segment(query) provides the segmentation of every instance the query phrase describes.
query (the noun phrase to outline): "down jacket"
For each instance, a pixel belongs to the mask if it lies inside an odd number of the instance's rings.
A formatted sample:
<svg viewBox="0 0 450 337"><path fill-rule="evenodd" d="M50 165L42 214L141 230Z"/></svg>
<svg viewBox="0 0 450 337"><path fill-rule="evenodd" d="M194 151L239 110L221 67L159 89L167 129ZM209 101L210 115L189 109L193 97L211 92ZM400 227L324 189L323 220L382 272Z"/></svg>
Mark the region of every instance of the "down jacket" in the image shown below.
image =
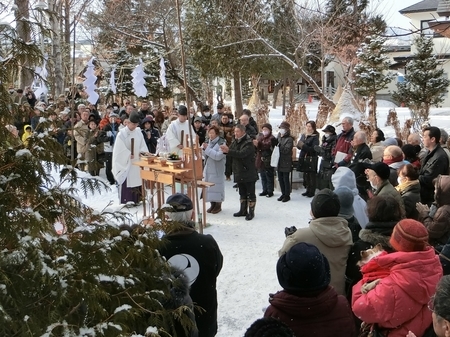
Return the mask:
<svg viewBox="0 0 450 337"><path fill-rule="evenodd" d="M338 217L324 217L311 220L308 227L304 228L300 228L292 234L287 237L279 253L280 256L288 251L291 247L300 242L305 242L317 246L321 253L325 255L328 260L330 265L331 277L330 285L334 287L337 293L341 295L345 295L345 273L348 254L353 242L351 232L345 219Z"/></svg>
<svg viewBox="0 0 450 337"><path fill-rule="evenodd" d="M217 136L215 140L210 140L207 147L203 151L205 159L204 174L204 181L214 183L215 185L210 187L207 189L206 200L208 202L223 202L225 199L225 188L224 181L225 177L224 173L225 171L225 167L226 155L222 153L220 149L220 145L224 144L226 140Z"/></svg>
<svg viewBox="0 0 450 337"><path fill-rule="evenodd" d="M227 155L228 156L233 158L232 162L232 166L234 181L236 183L242 183L255 182L258 180L258 176L255 164L256 153L256 149L250 136L244 135L242 138L234 140L229 148Z"/></svg>
<svg viewBox="0 0 450 337"><path fill-rule="evenodd" d="M430 298L435 292L436 286L442 275L442 268L433 248L429 247L426 251L404 252L398 252L376 257L379 267L385 269L390 269L390 275L382 279L376 287L365 294L361 293L362 280L353 287L352 308L355 315L367 323L377 323L381 330L390 337L405 337L410 330L417 336L422 336L432 321L431 311L427 307Z"/></svg>
<svg viewBox="0 0 450 337"><path fill-rule="evenodd" d="M446 244L450 237L450 176L446 175L437 177L435 199L438 208L434 216L435 217L425 216L421 216L421 220L428 230L430 244L434 245L439 244Z"/></svg>
<svg viewBox="0 0 450 337"><path fill-rule="evenodd" d="M338 295L334 289L330 286L316 296L308 297L302 297L291 294L285 291L281 291L275 294L271 294L269 299L270 305L265 312L264 317L273 317L278 319L288 325L292 330L296 337L309 337L313 336L322 337L328 337L341 336L350 337L355 336L355 326L349 305L346 299L342 296Z"/></svg>

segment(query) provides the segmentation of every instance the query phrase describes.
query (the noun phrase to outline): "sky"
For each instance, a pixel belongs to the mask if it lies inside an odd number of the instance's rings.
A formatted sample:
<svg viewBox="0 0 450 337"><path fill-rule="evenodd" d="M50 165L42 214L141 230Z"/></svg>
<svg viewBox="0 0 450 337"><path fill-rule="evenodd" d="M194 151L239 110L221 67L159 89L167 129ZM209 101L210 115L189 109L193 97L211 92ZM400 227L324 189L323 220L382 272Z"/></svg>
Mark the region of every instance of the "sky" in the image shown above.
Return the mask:
<svg viewBox="0 0 450 337"><path fill-rule="evenodd" d="M388 26L398 27L407 29L411 28L409 22L409 18L400 14L399 10L406 8L414 4L421 2L421 0L404 0L400 1L396 0L372 0L371 5L374 10L383 14Z"/></svg>

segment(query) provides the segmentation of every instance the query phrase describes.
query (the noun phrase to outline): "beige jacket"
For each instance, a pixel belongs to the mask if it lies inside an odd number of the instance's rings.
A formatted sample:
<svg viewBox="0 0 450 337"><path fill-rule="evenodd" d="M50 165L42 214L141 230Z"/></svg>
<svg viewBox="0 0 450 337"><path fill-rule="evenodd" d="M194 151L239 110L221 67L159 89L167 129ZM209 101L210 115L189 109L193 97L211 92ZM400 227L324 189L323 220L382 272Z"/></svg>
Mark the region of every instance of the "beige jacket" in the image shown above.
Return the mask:
<svg viewBox="0 0 450 337"><path fill-rule="evenodd" d="M331 275L331 280L330 285L334 287L338 294L345 295L345 274L348 255L350 248L353 245L351 232L345 219L338 217L325 217L312 220L307 228L301 228L291 235L287 237L279 253L280 256L288 251L291 247L300 242L305 242L317 246L321 253L325 255L330 265Z"/></svg>

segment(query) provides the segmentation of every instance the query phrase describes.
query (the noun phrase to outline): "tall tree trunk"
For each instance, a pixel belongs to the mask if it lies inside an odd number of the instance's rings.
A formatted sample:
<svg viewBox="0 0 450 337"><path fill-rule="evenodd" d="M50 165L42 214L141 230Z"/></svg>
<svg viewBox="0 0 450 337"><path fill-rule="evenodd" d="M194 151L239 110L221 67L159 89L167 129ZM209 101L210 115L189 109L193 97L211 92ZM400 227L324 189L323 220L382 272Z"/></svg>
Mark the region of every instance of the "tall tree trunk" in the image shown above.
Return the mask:
<svg viewBox="0 0 450 337"><path fill-rule="evenodd" d="M277 100L279 91L283 84L283 83L282 79L275 84L273 94L273 99L272 108L275 109L276 109L277 104Z"/></svg>
<svg viewBox="0 0 450 337"><path fill-rule="evenodd" d="M253 74L251 78L252 86L252 95L249 101L248 106L249 109L256 112L257 110L260 106L261 105L259 89L258 84L259 84L260 76L258 75Z"/></svg>
<svg viewBox="0 0 450 337"><path fill-rule="evenodd" d="M241 83L240 72L238 71L234 71L233 73L233 77L234 95L236 111L235 112L235 117L239 118L242 115L243 111L242 92L241 87Z"/></svg>
<svg viewBox="0 0 450 337"><path fill-rule="evenodd" d="M370 124L375 128L373 129L377 128L377 121L376 110L377 106L376 97L372 95L372 96L369 97L368 104L368 117Z"/></svg>
<svg viewBox="0 0 450 337"><path fill-rule="evenodd" d="M52 90L54 97L56 97L60 94L64 93L64 70L62 57L61 44L61 38L60 21L59 21L62 16L61 9L61 2L53 0L49 0L48 3L50 15L49 22L50 20L50 24L52 39L52 58L54 66L54 86Z"/></svg>
<svg viewBox="0 0 450 337"><path fill-rule="evenodd" d="M19 38L26 42L31 42L31 31L29 23L29 0L15 0L14 2L18 9L15 11L16 27L16 31ZM21 66L19 81L19 87L23 88L31 85L34 77L34 72L33 70L35 65L26 60Z"/></svg>
<svg viewBox="0 0 450 337"><path fill-rule="evenodd" d="M71 0L64 0L62 23L63 43L64 46L62 60L63 58L63 65L66 65L66 75L64 79L65 81L64 87L69 87L69 83L74 85L73 81L72 76L73 71L75 71L72 67L71 52L70 54L71 48L71 21L73 17L70 12L70 8Z"/></svg>

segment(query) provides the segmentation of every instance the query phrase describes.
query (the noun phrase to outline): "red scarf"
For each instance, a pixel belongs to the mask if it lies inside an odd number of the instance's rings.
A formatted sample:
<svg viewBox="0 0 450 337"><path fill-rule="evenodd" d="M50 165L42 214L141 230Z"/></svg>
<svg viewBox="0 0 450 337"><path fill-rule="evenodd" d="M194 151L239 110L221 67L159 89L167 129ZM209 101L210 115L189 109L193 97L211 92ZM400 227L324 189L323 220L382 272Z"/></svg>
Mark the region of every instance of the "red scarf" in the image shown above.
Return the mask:
<svg viewBox="0 0 450 337"><path fill-rule="evenodd" d="M394 163L403 161L403 155L400 155L400 156L392 158L393 159L384 159L383 157L383 163L387 163L385 164L390 165Z"/></svg>

